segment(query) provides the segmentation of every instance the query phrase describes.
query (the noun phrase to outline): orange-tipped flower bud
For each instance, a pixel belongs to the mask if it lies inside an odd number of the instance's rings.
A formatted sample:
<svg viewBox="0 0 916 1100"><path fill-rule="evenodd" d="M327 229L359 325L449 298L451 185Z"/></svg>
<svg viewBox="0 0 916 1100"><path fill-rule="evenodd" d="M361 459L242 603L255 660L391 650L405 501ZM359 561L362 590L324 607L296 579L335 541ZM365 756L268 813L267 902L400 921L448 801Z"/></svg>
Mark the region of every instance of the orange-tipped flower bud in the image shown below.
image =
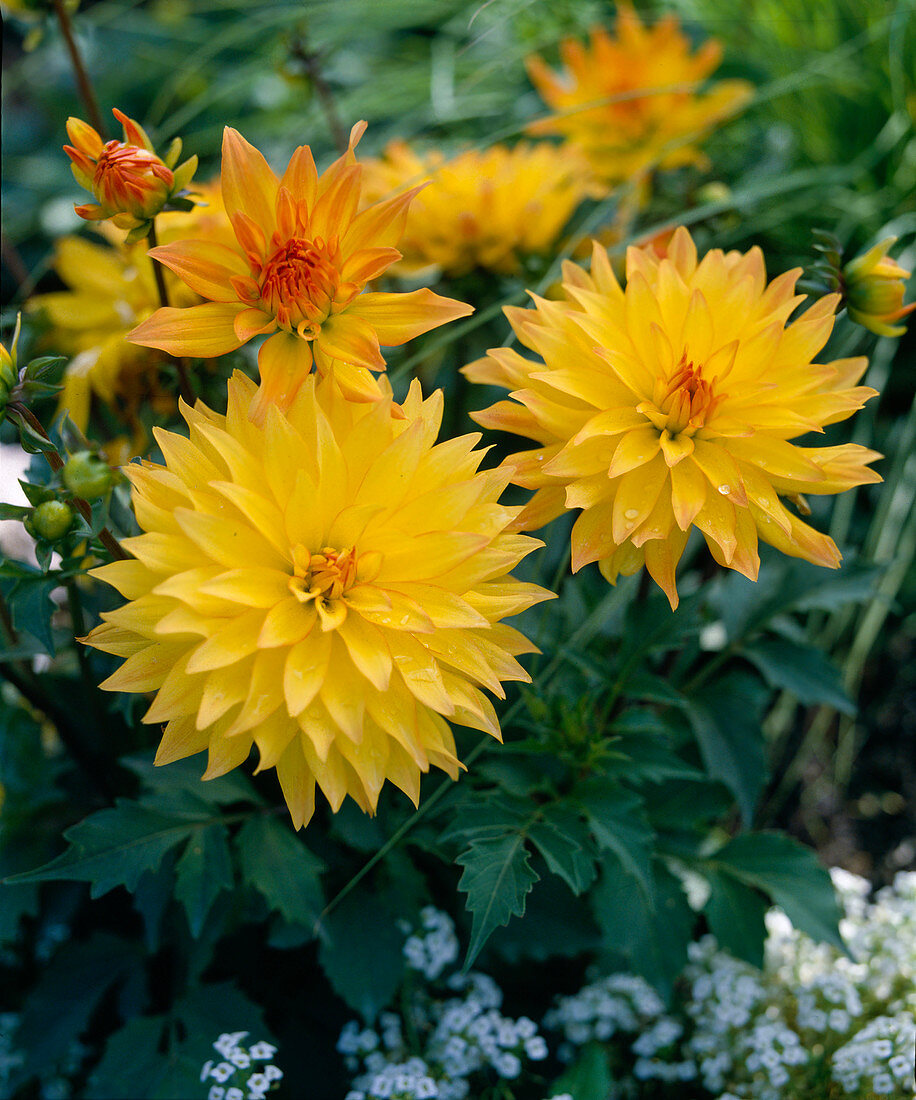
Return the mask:
<svg viewBox="0 0 916 1100"><path fill-rule="evenodd" d="M905 325L893 325L916 308L916 302L904 306L905 282L911 275L886 254L897 239L890 236L846 264L842 272L845 284L845 301L850 318L878 335L899 336L906 331Z"/></svg>
<svg viewBox="0 0 916 1100"><path fill-rule="evenodd" d="M124 140L103 142L98 133L83 120L68 118L67 131L72 144L64 146L76 181L93 195L97 202L75 206L76 214L87 220L111 220L120 228L130 230L134 238L145 235L151 221L177 193L189 185L198 163L194 156L175 169L181 146L175 141L164 161L159 157L142 127L119 110L114 108L113 115L123 126Z"/></svg>

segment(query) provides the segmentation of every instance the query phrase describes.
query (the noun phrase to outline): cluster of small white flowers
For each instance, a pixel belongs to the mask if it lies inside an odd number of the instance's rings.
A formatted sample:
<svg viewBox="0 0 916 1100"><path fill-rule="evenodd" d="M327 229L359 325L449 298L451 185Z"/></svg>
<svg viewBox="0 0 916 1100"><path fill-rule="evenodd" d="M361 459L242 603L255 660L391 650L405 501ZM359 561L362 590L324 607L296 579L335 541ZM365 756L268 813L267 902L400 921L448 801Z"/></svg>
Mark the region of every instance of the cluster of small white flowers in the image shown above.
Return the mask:
<svg viewBox="0 0 916 1100"><path fill-rule="evenodd" d="M831 1062L832 1078L842 1086L848 1095L859 1097L916 1095L913 1061L916 1044L916 1020L909 1011L892 1016L880 1016L874 1019L851 1040L834 1053Z"/></svg>
<svg viewBox="0 0 916 1100"><path fill-rule="evenodd" d="M447 914L430 906L422 908L420 915L421 929L407 938L403 950L407 965L411 968L421 971L428 980L432 981L439 977L443 970L458 959L460 947L453 922Z"/></svg>
<svg viewBox="0 0 916 1100"><path fill-rule="evenodd" d="M661 1017L664 1011L664 1004L655 990L641 977L629 974L614 974L587 985L576 994L559 998L556 1006L545 1015L544 1023L547 1027L564 1032L567 1042L578 1046L593 1040L608 1041L618 1032L632 1034L643 1031Z"/></svg>
<svg viewBox="0 0 916 1100"><path fill-rule="evenodd" d="M222 1057L221 1061L210 1059L201 1068L200 1081L216 1080L217 1084L212 1085L207 1095L207 1100L263 1100L283 1077L282 1071L271 1061L277 1050L275 1046L264 1041L257 1042L249 1048L242 1047L240 1042L248 1036L247 1030L234 1033L223 1033L212 1045ZM244 1082L244 1088L235 1082L236 1074L255 1069ZM254 1063L268 1063L259 1066Z"/></svg>
<svg viewBox="0 0 916 1100"><path fill-rule="evenodd" d="M443 979L443 971L458 958L459 951L453 923L447 915L430 908L421 913L422 929L408 938L405 954L409 966L423 974L430 983L440 981L437 988L427 987L414 990L408 1025L423 1049L412 1058L404 1039L404 1023L395 1013L381 1013L376 1028L361 1028L352 1021L343 1028L337 1046L355 1080L346 1100L424 1100L427 1096L441 1100L462 1100L471 1094L473 1075L489 1072L509 1081L521 1075L527 1063L547 1058L548 1048L535 1023L525 1016L515 1020L500 1013L503 993L491 978L478 972L454 973Z"/></svg>

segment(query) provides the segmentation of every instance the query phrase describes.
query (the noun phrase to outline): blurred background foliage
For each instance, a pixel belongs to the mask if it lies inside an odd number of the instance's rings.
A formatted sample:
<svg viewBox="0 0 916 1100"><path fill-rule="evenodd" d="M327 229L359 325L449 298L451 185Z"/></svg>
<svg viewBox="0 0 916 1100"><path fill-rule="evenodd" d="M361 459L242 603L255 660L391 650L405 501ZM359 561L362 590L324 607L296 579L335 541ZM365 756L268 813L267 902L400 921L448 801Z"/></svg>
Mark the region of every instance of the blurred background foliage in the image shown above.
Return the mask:
<svg viewBox="0 0 916 1100"><path fill-rule="evenodd" d="M0 890L0 972L29 1062L12 1084L27 1098L64 1076L97 1097L117 1095L122 1060L149 1056L150 1095L203 1095L189 1084L217 1031L242 1028L286 1042L289 1094L331 1100L345 1091L333 1039L352 1008L370 1015L394 995L400 980L397 915L433 900L455 912L459 868L472 904L475 872L511 848L522 885L488 927L454 912L519 1011L541 1011L555 992L571 989L596 956L670 986L695 923L666 866L703 866L711 847L744 827L786 830L822 856L883 883L916 859L916 424L914 336L876 339L841 318L826 355L870 354L867 382L883 393L854 420L851 439L883 451L885 484L814 501L814 523L833 535L848 559L840 576L766 556L758 588L734 574L710 576L699 556L684 563L686 601L675 617L633 577L611 592L593 570L566 577L563 518L523 577L559 587L561 603L531 612L524 626L546 653L531 665L535 686L509 697L505 750L481 754L467 730L458 743L473 772L456 787L425 782L422 819L413 820L399 800L383 796L378 819L363 819L352 806L316 821L291 860L289 830L261 809L274 792L238 775L201 786L196 767L149 768L150 731L138 726L138 707L122 699L101 722L72 650L63 645L46 682L75 703L63 714L24 708L8 693L0 742L0 872L26 872L61 853L60 832L75 825L55 872ZM277 166L305 142L322 165L334 158L335 132L367 118L363 157L398 137L451 151L518 139L545 107L527 80L523 59L535 51L554 63L559 39L613 21L613 5L596 0L410 0L409 4L366 0L83 0L73 25L106 118L114 104L142 122L159 148L176 135L201 158L200 181L216 174L223 124L233 124ZM811 229L830 229L851 254L890 234L903 267L916 267L916 7L911 0L750 0L739 9L709 0L638 5L644 18L677 11L695 43L715 35L725 47L719 77L744 77L756 88L749 107L703 143L712 169L681 168L656 179L651 204L624 226L619 246L683 221L703 248L762 246L770 275L813 262ZM61 149L67 115L85 116L54 18L6 15L3 40L3 325L32 293L61 289L52 265L55 238L86 230L71 208L80 198ZM560 255L507 277L474 272L436 288L474 303L476 315L386 356L398 395L413 373L447 393L445 435L473 430L466 414L498 394L469 386L456 369L510 335L501 308L557 281ZM90 863L108 828L126 836L144 813L206 829L212 849L191 856L187 830L123 867ZM766 880L711 867L755 916L734 929L722 907L701 918L747 958L759 951ZM582 205L562 242L567 256L626 205L626 191ZM43 589L17 625L51 653L66 627ZM802 922L825 936L824 895L803 882L814 861L796 865ZM369 984L352 982L374 958L356 932L371 901L377 942L395 945ZM640 886L627 916L605 905L614 857ZM536 831L545 823L584 856L566 864ZM206 398L218 407L230 359L206 382ZM95 589L82 593L88 622L110 597ZM647 915L656 903L676 909L670 927ZM94 653L91 678L97 683L114 662ZM536 876L526 917L490 932L522 908ZM202 1054L196 1063L182 1044L195 1035ZM203 887L193 860L204 858L211 872ZM127 523L123 486L111 507ZM584 788L580 777L597 768L604 779ZM40 317L23 338L40 346ZM322 947L313 935L327 899Z"/></svg>

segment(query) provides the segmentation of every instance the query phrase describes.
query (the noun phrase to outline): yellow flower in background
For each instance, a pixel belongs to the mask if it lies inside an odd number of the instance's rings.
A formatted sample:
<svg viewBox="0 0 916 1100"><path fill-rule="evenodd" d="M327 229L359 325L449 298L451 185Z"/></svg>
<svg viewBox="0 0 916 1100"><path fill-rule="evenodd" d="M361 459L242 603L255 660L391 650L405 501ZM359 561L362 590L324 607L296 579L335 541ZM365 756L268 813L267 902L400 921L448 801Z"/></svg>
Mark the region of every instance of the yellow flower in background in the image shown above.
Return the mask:
<svg viewBox="0 0 916 1100"><path fill-rule="evenodd" d="M197 166L197 157L193 156L179 166L175 166L181 151L181 140L175 139L164 161L158 156L148 136L138 123L116 108L112 112L123 128L124 140L104 142L95 129L82 120L72 117L67 120L67 132L73 144L64 146L76 181L93 195L97 202L75 207L76 213L86 220L110 220L120 228L132 231L132 239L137 239L148 231L151 222L169 200L189 185Z"/></svg>
<svg viewBox="0 0 916 1100"><path fill-rule="evenodd" d="M893 324L916 309L916 302L904 306L905 284L911 274L886 254L898 238L890 236L846 264L842 270L842 280L845 287L845 303L851 319L878 335L894 337L904 335L907 326Z"/></svg>
<svg viewBox="0 0 916 1100"><path fill-rule="evenodd" d="M550 143L523 143L512 148L496 144L483 151L470 150L449 158L437 151L418 153L402 140L389 143L383 157L364 162L364 197L371 202L428 181L428 185L413 199L399 248L404 258L392 269L394 274L407 274L432 267L452 277L480 268L501 273L517 272L525 255L544 255L552 249L576 208L589 192L589 169L581 158Z"/></svg>
<svg viewBox="0 0 916 1100"><path fill-rule="evenodd" d="M88 636L89 645L128 659L102 686L111 690L158 693L143 721L167 724L156 762L163 764L209 749L206 779L223 774L246 760L254 741L262 768L276 767L294 823L301 827L313 814L316 781L335 811L347 794L371 814L387 778L417 803L421 773L434 764L456 779L460 765L447 719L500 737L495 711L481 687L503 698L500 681L529 679L514 656L535 650L520 633L499 621L552 595L541 588L514 580L508 572L540 542L506 531L520 511L497 504L510 472L477 470L485 451L473 451L479 435L464 436L434 446L442 415L441 391L424 401L415 381L397 419L389 396L375 403L350 402L331 377L306 379L285 411L270 405L261 424L251 418L260 401L255 384L237 371L230 383L227 416L181 405L191 439L155 429L166 463L127 466L137 519L145 533L123 542L137 560L117 562L93 571L129 600Z"/></svg>
<svg viewBox="0 0 916 1100"><path fill-rule="evenodd" d="M821 364L813 361L831 333L839 295L824 296L787 326L787 319L803 298L793 292L800 268L767 282L762 253L709 251L699 263L691 235L681 226L667 244L664 258L653 247L628 249L626 289L621 289L605 251L596 244L590 274L568 261L564 266L563 301L535 299L535 309L505 309L519 340L541 358L534 361L503 347L463 369L473 381L507 387L512 398L473 416L482 425L531 438L540 446L506 459L517 484L536 491L518 527L533 530L568 509L582 509L572 532L572 570L596 561L610 583L645 566L676 607L675 571L692 526L700 529L716 561L755 580L759 569L758 538L793 556L835 568L841 557L833 541L802 521L778 498L831 493L882 479L865 465L881 455L853 443L819 448L793 445L791 439L847 418L877 391L857 384L868 364L864 356Z"/></svg>
<svg viewBox="0 0 916 1100"><path fill-rule="evenodd" d="M697 140L747 103L753 88L742 80L721 81L704 93L697 90L721 62L721 44L711 38L694 54L676 16L667 15L651 28L644 25L630 5L619 5L615 38L602 28L592 29L589 48L573 38L559 43L564 69L557 74L537 54L526 60L530 79L554 114L529 126L531 133L561 135L585 154L596 176L607 184L640 180L655 168L673 168L689 164L704 166L707 160L697 147Z"/></svg>
<svg viewBox="0 0 916 1100"><path fill-rule="evenodd" d="M125 417L135 430L135 449L143 446L136 413L145 402L165 412L175 406L156 381L164 355L128 342L127 333L159 308L159 297L145 240L126 245L115 230L104 224L98 228L109 244L92 242L79 237L64 237L57 242L53 268L69 289L37 295L30 300L29 309L42 315L52 328L44 342L57 351L73 357L65 373L57 412L66 411L82 432L88 431L92 399L98 400ZM162 240L180 239L190 233L223 243L233 234L221 206L219 181L198 187L199 205L191 212L168 212L159 216L159 230ZM173 301L191 306L201 298L166 271L166 285Z"/></svg>
<svg viewBox="0 0 916 1100"><path fill-rule="evenodd" d="M270 403L286 408L314 364L322 374L331 368L351 399L373 402L384 394L370 372L386 369L379 345L397 345L471 311L471 307L423 288L406 294L363 293L365 285L402 256L396 247L414 191L398 195L358 212L363 166L356 161L354 148L365 130L365 122L352 127L349 150L319 177L309 146L299 146L279 180L260 153L235 130L226 127L223 144L222 181L224 203L238 241L234 249L188 239L158 248L151 253L208 301L188 309L163 308L131 334L132 341L177 355L216 356L235 350L256 335L270 334L258 353L261 384L255 417L262 420Z"/></svg>

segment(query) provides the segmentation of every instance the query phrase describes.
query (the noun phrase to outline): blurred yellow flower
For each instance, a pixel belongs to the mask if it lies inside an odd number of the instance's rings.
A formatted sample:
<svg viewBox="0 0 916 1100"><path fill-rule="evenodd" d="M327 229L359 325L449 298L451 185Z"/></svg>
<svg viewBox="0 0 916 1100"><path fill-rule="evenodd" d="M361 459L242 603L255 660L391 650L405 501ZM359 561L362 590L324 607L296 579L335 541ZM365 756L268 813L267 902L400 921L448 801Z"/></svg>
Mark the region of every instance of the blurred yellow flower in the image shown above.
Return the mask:
<svg viewBox="0 0 916 1100"><path fill-rule="evenodd" d="M610 185L624 180L639 181L655 168L673 168L688 164L705 165L707 160L697 147L698 139L748 102L752 86L741 80L721 81L704 93L697 89L721 62L721 47L717 40L709 40L694 54L676 16L668 14L652 27L645 27L631 6L622 4L618 8L615 38L601 27L592 29L589 48L573 38L560 42L560 54L566 68L557 74L536 54L526 61L530 78L554 114L529 126L533 134L559 134L584 153L598 178Z"/></svg>
<svg viewBox="0 0 916 1100"><path fill-rule="evenodd" d="M384 395L370 372L386 369L379 345L399 345L420 334L470 312L472 307L421 288L408 294L363 293L365 285L401 257L396 248L413 192L403 193L358 212L363 166L356 161L355 148L366 127L360 122L351 130L349 150L319 177L309 146L298 147L279 181L259 151L231 127L224 130L222 170L223 199L238 241L234 248L190 240L159 247L151 253L208 301L188 309L163 308L131 334L132 341L177 355L217 356L236 349L256 335L271 334L259 350L258 362L262 384L255 416L262 420L270 403L286 408L314 364L322 374L333 367L339 383L354 400L377 401Z"/></svg>
<svg viewBox="0 0 916 1100"><path fill-rule="evenodd" d="M519 340L541 358L534 361L503 347L463 369L473 381L507 387L512 397L473 417L483 425L534 439L540 446L507 458L515 483L536 491L517 529L535 529L568 509L583 509L572 531L572 569L597 561L609 582L645 567L676 607L675 570L693 526L700 530L717 562L757 579L759 538L790 555L835 568L841 557L834 543L790 512L778 497L834 493L881 478L865 465L880 455L854 443L819 448L793 445L788 440L847 418L876 392L857 384L868 364L864 357L813 363L832 330L838 295L824 296L788 326L785 321L804 298L793 293L801 269L787 272L767 284L762 252L708 252L699 263L691 235L681 226L667 244L664 258L652 247L628 249L626 290L620 288L605 250L596 244L590 274L568 261L564 266L563 301L535 299L535 309L505 309Z"/></svg>
<svg viewBox="0 0 916 1100"><path fill-rule="evenodd" d="M256 385L237 371L230 383L227 416L181 405L191 439L155 429L167 465L127 466L138 522L145 533L123 543L137 560L116 562L93 571L130 600L87 637L90 645L128 659L102 686L111 690L158 693L143 721L168 724L156 760L162 764L209 749L208 779L241 765L256 743L262 769L275 766L295 825L302 826L313 814L316 781L335 811L348 793L365 812L373 812L386 778L418 801L420 775L434 764L456 779L460 765L447 719L501 737L495 712L482 687L503 698L500 681L530 679L514 657L535 650L520 633L499 621L552 595L508 574L540 542L506 531L520 511L496 503L509 479L508 471L478 471L484 452L472 450L480 436L464 436L434 446L442 415L441 391L424 401L415 381L397 419L389 396L374 403L351 402L331 377L306 379L285 411L270 405L261 424L251 418L259 403Z"/></svg>
<svg viewBox="0 0 916 1100"><path fill-rule="evenodd" d="M137 413L142 405L151 403L164 412L175 406L156 381L164 355L128 342L127 334L159 307L159 297L145 240L127 246L115 230L103 224L98 228L109 244L91 242L79 237L60 238L55 249L54 270L69 289L37 295L30 300L28 309L42 313L52 328L44 342L53 350L73 357L65 373L58 411L66 411L81 431L88 431L92 399L97 399L119 413L138 431ZM167 241L192 234L223 242L232 232L222 208L218 181L197 188L200 203L192 212L167 212L159 217L160 237ZM166 284L172 301L189 305L200 301L200 297L166 271ZM142 446L142 433L135 437L135 446Z"/></svg>
<svg viewBox="0 0 916 1100"><path fill-rule="evenodd" d="M903 335L907 326L892 324L916 309L916 302L904 306L905 284L911 274L886 254L898 238L890 236L846 264L842 271L842 280L845 287L845 301L850 318L876 334L893 337Z"/></svg>
<svg viewBox="0 0 916 1100"><path fill-rule="evenodd" d="M524 256L549 254L577 206L589 192L590 173L586 161L550 143L523 143L512 148L496 144L483 151L470 150L448 158L440 152L417 153L405 141L390 142L383 157L364 161L364 197L373 202L429 180L411 204L404 234L398 246L404 257L392 271L406 275L432 266L450 277L464 274L477 267L505 274L517 272Z"/></svg>
<svg viewBox="0 0 916 1100"><path fill-rule="evenodd" d="M120 228L132 231L132 240L148 232L151 222L169 200L189 185L197 165L196 155L176 167L182 143L176 138L164 160L158 156L148 136L138 123L116 108L112 112L123 128L124 140L104 142L95 129L80 119L72 117L67 120L67 132L73 145L64 145L76 181L93 195L97 202L75 207L76 213L86 220L110 220Z"/></svg>

